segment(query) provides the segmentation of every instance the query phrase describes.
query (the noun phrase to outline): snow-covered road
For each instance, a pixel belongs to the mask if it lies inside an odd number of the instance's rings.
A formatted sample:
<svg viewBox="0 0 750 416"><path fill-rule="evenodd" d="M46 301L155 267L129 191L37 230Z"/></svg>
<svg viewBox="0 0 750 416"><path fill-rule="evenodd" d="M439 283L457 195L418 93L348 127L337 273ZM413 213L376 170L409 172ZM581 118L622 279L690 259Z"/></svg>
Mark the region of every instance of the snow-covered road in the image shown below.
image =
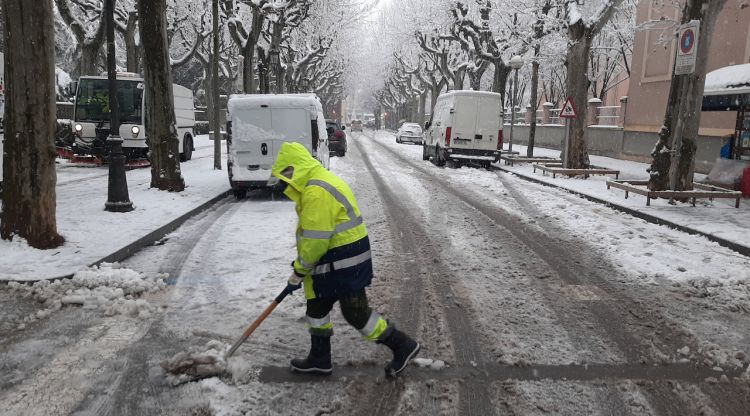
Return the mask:
<svg viewBox="0 0 750 416"><path fill-rule="evenodd" d="M742 369L750 339L750 261L707 240L644 222L562 192L531 184L507 174L468 168L439 168L421 160L421 146L397 145L391 134L368 131L351 135L347 157L332 159L332 169L351 185L362 209L375 252L376 279L368 294L374 306L423 342L422 366L439 359L448 365L409 369L397 383L384 380L380 366L389 358L383 347L364 343L335 311L334 376L321 383L287 373L288 359L306 352L308 345L301 294L285 301L238 351L237 357L248 366L242 377L222 377L172 387L157 364L176 352L201 347L211 340L231 343L283 286L294 251L294 205L261 192L240 203L228 200L186 224L161 245L144 250L123 265L152 280L167 275L168 286L137 296L152 305L147 314L105 314L102 308L63 307L22 328L0 325L8 335L0 338L0 402L6 415L281 414L356 414L479 415L502 414L746 415L750 410L750 375ZM0 287L0 299L18 318L38 312L40 295L23 288Z"/></svg>

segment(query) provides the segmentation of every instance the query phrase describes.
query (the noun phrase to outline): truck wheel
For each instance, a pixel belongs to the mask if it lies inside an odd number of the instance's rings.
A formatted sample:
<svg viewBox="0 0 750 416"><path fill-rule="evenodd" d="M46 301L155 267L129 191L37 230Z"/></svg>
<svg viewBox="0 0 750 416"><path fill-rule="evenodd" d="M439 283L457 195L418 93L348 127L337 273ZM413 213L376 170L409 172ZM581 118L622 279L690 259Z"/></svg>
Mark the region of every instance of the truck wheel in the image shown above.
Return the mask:
<svg viewBox="0 0 750 416"><path fill-rule="evenodd" d="M445 165L446 161L441 152L440 148L436 145L435 152L435 156L434 161L435 159L435 165L441 167Z"/></svg>
<svg viewBox="0 0 750 416"><path fill-rule="evenodd" d="M422 158L425 162L426 161L430 159L429 155L427 151L427 146L425 145L423 145L423 153Z"/></svg>

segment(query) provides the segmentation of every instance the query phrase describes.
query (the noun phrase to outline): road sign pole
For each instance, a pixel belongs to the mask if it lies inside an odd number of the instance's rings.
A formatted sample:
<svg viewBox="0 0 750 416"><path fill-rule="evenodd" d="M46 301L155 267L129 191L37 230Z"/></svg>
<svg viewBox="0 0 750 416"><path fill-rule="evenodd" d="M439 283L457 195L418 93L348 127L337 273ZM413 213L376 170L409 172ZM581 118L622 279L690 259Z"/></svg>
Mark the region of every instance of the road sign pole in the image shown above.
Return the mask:
<svg viewBox="0 0 750 416"><path fill-rule="evenodd" d="M569 165L570 145L570 120L576 118L577 114L575 108L572 97L568 96L562 109L561 108L560 117L565 119L565 136L563 146L563 167L568 169Z"/></svg>
<svg viewBox="0 0 750 416"><path fill-rule="evenodd" d="M567 168L568 166L569 145L570 147L569 141L569 137L570 119L565 117L565 128L564 126L565 132L564 136L563 157L563 168Z"/></svg>

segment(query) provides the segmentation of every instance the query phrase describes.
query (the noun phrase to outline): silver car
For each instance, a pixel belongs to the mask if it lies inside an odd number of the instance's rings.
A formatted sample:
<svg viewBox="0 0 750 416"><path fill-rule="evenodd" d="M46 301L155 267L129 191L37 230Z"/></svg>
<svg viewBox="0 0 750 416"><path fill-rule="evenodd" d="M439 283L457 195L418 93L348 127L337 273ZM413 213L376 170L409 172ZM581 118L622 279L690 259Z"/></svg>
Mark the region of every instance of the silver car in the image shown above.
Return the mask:
<svg viewBox="0 0 750 416"><path fill-rule="evenodd" d="M420 125L415 123L404 123L399 129L396 134L396 142L398 143L409 142L418 144L422 144L424 141L424 137L422 129Z"/></svg>

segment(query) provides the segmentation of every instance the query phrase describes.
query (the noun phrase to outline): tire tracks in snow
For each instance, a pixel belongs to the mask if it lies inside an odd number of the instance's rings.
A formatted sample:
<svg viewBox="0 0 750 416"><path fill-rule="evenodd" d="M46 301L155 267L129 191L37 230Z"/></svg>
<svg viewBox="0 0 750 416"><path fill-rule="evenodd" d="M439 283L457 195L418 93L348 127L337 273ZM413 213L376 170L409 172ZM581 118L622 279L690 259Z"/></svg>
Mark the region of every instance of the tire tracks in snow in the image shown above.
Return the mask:
<svg viewBox="0 0 750 416"><path fill-rule="evenodd" d="M508 212L480 200L469 191L464 190L439 178L433 173L376 140L371 141L423 175L427 182L443 189L508 232L532 251L556 273L562 281L563 287L574 288L593 288L605 296L596 296L583 302L589 316L598 324L595 330L604 332L606 339L615 344L622 353L627 363L631 365L650 364L669 364L676 350L688 345L693 351L697 351L697 342L687 331L643 303L633 299L631 294L609 282L617 273L611 263L582 241L566 237L563 230L551 223L537 223L541 230L522 223ZM578 316L569 314L570 300L560 295L560 290L540 280L536 285L545 296L550 306L560 312L560 317L572 339L579 347L586 345L587 338L596 333ZM748 398L736 393L743 390L740 386L732 386L731 393L723 394L720 389L713 389L712 393L702 398L701 410L722 409L721 414L745 415ZM653 406L665 414L674 414L671 410L679 407L673 400L683 401L683 408L688 408L689 395L678 395L669 381L648 383L643 388ZM499 177L514 199L524 207L526 212L538 212L537 207L507 180ZM496 238L508 239L495 227L487 227Z"/></svg>
<svg viewBox="0 0 750 416"><path fill-rule="evenodd" d="M164 380L160 371L152 371L157 368L159 361L154 352L174 353L180 348L176 345L181 345L179 335L164 327L164 323L176 312L165 311L160 313L153 319L145 323L137 336L127 340L127 345L119 351L116 357L101 364L106 370L99 375L97 382L84 397L77 407L77 412L81 414L104 415L108 416L123 415L182 414L189 410L177 407L173 404L199 404L184 400L184 391L174 389ZM225 223L239 205L230 203L229 197L195 222L201 225L192 227L189 232L176 238L177 244L169 249L164 262L160 267L160 271L171 274L169 279L173 291L163 302L178 303L186 296L192 296L191 285L197 283L192 281L178 281L182 268L200 242L208 241L210 246L221 232ZM194 401L199 400L200 394L193 391L195 395L189 398Z"/></svg>
<svg viewBox="0 0 750 416"><path fill-rule="evenodd" d="M156 346L156 351L165 348L161 340L151 340L148 336L155 322L163 319L163 313L143 323L120 317L105 318L78 308L64 311L65 316L57 315L50 318L42 329L46 335L42 337L44 343L53 345L39 353L34 351L34 344L30 345L34 359L15 370L24 372L22 383L6 384L1 395L5 411L14 414L137 414L162 414L171 406L164 406L157 411L151 409L141 413L132 410L139 405L159 406L163 401L151 394L142 395L155 391L153 385L160 389L171 389L163 380L160 374L153 374L145 363L153 357L139 345L145 342ZM222 203L196 220L215 222L221 215ZM33 340L20 339L6 347L8 352L16 345L20 346ZM40 331L28 331L29 336L39 336ZM114 396L119 398L117 405L112 405ZM71 313L81 318L72 320ZM167 340L167 348L171 348L172 343Z"/></svg>
<svg viewBox="0 0 750 416"><path fill-rule="evenodd" d="M456 365L468 368L474 367L477 373L484 367L486 354L482 350L473 329L472 320L462 305L471 304L463 295L463 288L459 288L459 283L446 277L450 268L442 262L429 234L420 220L412 216L410 207L400 198L395 197L406 193L393 188L394 184L387 184L359 143L355 140L355 145L361 154L364 162L372 176L389 212L394 213L391 217L394 226L402 232L401 244L413 252L416 247L414 259L425 259L418 262L408 262L405 267L421 274L426 273L433 293L440 294L432 299L425 299L421 308L431 307L440 310L447 325ZM459 384L458 413L462 415L493 415L496 410L490 399L487 382L480 381L479 377L471 377ZM410 297L418 301L421 294L410 287Z"/></svg>

